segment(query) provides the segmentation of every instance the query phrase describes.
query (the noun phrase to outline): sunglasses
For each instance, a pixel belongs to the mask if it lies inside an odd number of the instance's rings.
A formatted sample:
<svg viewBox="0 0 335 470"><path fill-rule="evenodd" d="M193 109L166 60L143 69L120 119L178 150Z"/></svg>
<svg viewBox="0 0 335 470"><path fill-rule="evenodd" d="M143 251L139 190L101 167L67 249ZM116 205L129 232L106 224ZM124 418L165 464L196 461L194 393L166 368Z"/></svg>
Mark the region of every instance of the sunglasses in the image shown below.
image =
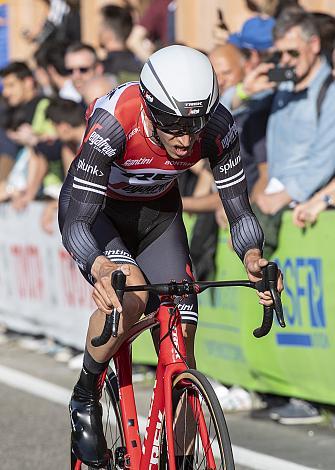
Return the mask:
<svg viewBox="0 0 335 470"><path fill-rule="evenodd" d="M290 57L294 58L298 58L300 55L300 51L299 51L295 49L290 49L286 50L276 50L274 54L277 60L280 61L284 53L287 53Z"/></svg>
<svg viewBox="0 0 335 470"><path fill-rule="evenodd" d="M94 67L92 66L88 66L90 67L81 67L67 68L66 70L68 74L72 74L76 71L82 73L82 74L86 73Z"/></svg>
<svg viewBox="0 0 335 470"><path fill-rule="evenodd" d="M196 134L200 132L207 123L209 119L209 116L195 118L183 117L178 117L170 115L166 113L158 113L157 110L154 114L152 113L153 120L156 127L163 132L167 133L174 136L180 136L185 135Z"/></svg>

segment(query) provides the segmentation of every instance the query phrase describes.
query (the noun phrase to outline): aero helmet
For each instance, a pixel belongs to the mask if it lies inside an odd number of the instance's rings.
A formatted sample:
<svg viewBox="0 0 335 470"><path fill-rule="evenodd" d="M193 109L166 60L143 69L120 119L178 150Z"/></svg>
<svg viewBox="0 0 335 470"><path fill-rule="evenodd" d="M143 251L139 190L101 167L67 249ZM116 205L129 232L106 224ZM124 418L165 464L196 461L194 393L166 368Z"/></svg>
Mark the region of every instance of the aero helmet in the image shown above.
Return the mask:
<svg viewBox="0 0 335 470"><path fill-rule="evenodd" d="M161 49L151 55L143 67L140 76L140 89L148 116L157 128L174 135L190 134L198 132L204 127L214 112L219 102L219 93L216 75L210 62L206 55L192 48L179 45L173 45Z"/></svg>

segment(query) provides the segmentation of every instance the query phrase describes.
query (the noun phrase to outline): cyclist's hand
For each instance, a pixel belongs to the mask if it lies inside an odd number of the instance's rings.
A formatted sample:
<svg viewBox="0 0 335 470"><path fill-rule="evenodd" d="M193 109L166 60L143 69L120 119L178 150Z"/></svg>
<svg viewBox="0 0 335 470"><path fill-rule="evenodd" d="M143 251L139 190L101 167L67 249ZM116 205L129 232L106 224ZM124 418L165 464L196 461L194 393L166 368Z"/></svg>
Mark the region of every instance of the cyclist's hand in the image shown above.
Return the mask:
<svg viewBox="0 0 335 470"><path fill-rule="evenodd" d="M252 249L247 251L244 258L244 263L249 279L253 282L259 282L262 278L262 268L268 264L268 260L267 260L261 256L260 250L256 249ZM259 303L266 306L270 306L273 303L271 295L269 291L261 292L256 291L260 299ZM279 294L283 289L283 280L281 272L279 270L278 275L277 287Z"/></svg>
<svg viewBox="0 0 335 470"><path fill-rule="evenodd" d="M127 276L131 275L129 266L119 266L113 263L103 256L98 256L94 262L92 268L92 276L96 279L92 296L94 301L99 309L105 313L110 314L114 306L121 314L122 310L122 306L111 284L112 274L115 270L120 270Z"/></svg>

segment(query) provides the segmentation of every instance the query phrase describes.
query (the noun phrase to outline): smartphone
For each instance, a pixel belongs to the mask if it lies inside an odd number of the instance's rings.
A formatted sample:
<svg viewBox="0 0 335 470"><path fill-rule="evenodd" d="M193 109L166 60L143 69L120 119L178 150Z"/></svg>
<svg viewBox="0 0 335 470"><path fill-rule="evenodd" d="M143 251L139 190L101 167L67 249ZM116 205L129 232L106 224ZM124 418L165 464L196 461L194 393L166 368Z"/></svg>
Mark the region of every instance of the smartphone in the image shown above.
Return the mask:
<svg viewBox="0 0 335 470"><path fill-rule="evenodd" d="M218 8L217 8L218 26L220 28L224 30L229 31L228 27L224 19L224 17L222 9Z"/></svg>
<svg viewBox="0 0 335 470"><path fill-rule="evenodd" d="M296 76L295 71L293 67L282 67L276 66L268 71L268 75L269 81L278 83L286 81L294 81L296 80Z"/></svg>

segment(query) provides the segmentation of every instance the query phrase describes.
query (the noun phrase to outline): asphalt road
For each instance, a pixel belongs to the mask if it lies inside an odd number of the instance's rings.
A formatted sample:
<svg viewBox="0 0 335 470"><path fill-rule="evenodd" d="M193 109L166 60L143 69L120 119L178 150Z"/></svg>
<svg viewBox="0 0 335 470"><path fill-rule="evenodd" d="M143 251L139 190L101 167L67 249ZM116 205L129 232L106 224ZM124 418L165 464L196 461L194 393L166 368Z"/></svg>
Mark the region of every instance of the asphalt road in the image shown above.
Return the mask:
<svg viewBox="0 0 335 470"><path fill-rule="evenodd" d="M70 370L66 364L59 363L50 357L23 349L14 341L0 345L0 470L69 470L69 423L67 405L71 389L79 372ZM226 416L237 460L236 470L307 470L314 469L335 470L335 431L330 424L311 426L289 427L266 421L252 420L247 413L234 413ZM145 416L151 396L150 383L139 383L136 387L138 411L140 415Z"/></svg>

